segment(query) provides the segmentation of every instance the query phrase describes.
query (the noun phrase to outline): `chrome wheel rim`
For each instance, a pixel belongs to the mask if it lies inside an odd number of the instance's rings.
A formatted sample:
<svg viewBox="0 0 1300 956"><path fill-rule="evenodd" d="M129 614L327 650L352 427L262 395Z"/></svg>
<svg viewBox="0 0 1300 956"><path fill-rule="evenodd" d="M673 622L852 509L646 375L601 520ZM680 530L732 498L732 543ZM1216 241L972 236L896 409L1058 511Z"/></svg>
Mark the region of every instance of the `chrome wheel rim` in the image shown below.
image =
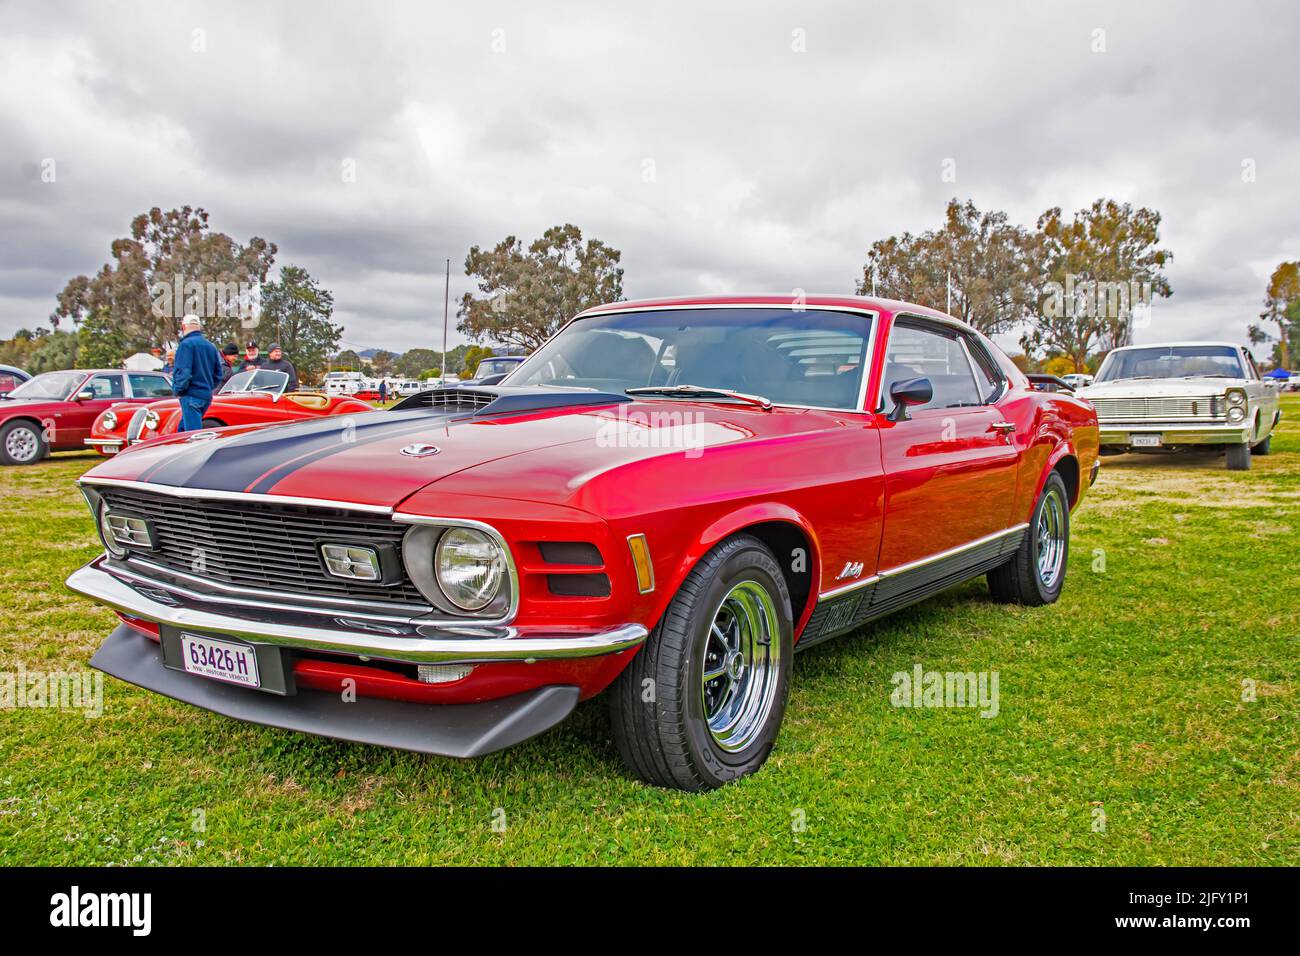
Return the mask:
<svg viewBox="0 0 1300 956"><path fill-rule="evenodd" d="M734 586L721 601L713 616L705 643L701 674L701 691L706 722L711 736L717 746L726 752L738 752L752 744L766 725L776 699L780 673L781 627L774 600L766 588L756 581L746 581Z"/></svg>
<svg viewBox="0 0 1300 956"><path fill-rule="evenodd" d="M26 462L34 459L39 449L39 440L37 434L29 428L21 426L11 430L7 436L5 442L6 451L10 458L20 462Z"/></svg>
<svg viewBox="0 0 1300 956"><path fill-rule="evenodd" d="M1064 503L1058 490L1054 488L1049 490L1040 511L1037 526L1037 561L1039 578L1044 587L1051 588L1057 582L1063 566L1066 547L1066 523Z"/></svg>

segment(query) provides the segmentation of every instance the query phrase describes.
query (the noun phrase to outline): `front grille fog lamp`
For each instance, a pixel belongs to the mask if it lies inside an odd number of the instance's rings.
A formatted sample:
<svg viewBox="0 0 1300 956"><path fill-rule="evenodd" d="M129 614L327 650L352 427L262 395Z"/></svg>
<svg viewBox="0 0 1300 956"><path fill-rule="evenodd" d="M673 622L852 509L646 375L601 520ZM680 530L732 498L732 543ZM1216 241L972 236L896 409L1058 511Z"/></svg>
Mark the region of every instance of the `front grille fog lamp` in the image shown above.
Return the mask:
<svg viewBox="0 0 1300 956"><path fill-rule="evenodd" d="M448 683L462 679L470 674L473 669L473 665L451 664L436 664L432 665L417 665L418 681L429 684L437 684Z"/></svg>
<svg viewBox="0 0 1300 956"><path fill-rule="evenodd" d="M499 594L506 577L506 559L501 549L491 537L483 532L472 528L456 527L448 530L439 538L434 561L438 585L448 600L457 607L466 611L478 611L488 606Z"/></svg>
<svg viewBox="0 0 1300 956"><path fill-rule="evenodd" d="M327 571L331 576L348 579L367 581L379 581L382 577L382 569L379 556L375 549L369 547L340 544L322 544L321 555Z"/></svg>

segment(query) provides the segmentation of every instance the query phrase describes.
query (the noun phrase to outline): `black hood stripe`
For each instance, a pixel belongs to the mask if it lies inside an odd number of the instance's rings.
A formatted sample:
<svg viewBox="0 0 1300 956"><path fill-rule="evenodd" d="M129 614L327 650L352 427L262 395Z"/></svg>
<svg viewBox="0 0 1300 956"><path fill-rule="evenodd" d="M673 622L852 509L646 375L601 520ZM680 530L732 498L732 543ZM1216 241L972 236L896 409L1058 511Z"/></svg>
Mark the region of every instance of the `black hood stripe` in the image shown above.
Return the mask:
<svg viewBox="0 0 1300 956"><path fill-rule="evenodd" d="M257 430L231 439L197 443L142 473L138 480L176 487L191 487L234 492L255 491L265 493L286 476L313 462L350 449L444 425L458 416L431 414L427 409L406 413L378 412L341 416L332 416L309 422L281 425ZM350 420L355 430L354 438L344 441Z"/></svg>

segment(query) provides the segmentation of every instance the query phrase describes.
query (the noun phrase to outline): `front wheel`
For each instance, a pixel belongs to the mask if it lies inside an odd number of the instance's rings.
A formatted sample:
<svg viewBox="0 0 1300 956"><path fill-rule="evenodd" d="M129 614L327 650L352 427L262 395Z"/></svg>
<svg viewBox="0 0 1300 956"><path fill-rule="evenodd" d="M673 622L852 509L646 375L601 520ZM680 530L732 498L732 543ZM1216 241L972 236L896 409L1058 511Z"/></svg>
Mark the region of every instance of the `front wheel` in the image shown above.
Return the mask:
<svg viewBox="0 0 1300 956"><path fill-rule="evenodd" d="M1058 599L1065 579L1069 546L1069 502L1067 490L1058 472L1052 472L1042 490L1020 547L1008 562L988 572L987 579L992 596L998 600L1030 606L1037 606L1053 603Z"/></svg>
<svg viewBox="0 0 1300 956"><path fill-rule="evenodd" d="M7 465L31 465L42 459L48 452L48 447L39 427L30 421L19 420L8 423L0 431L0 463Z"/></svg>
<svg viewBox="0 0 1300 956"><path fill-rule="evenodd" d="M788 694L793 628L791 601L783 573L768 547L749 535L736 535L713 548L688 575L661 620L612 689L610 708L614 734L622 759L635 774L650 784L690 791L712 789L755 771L767 760L782 722Z"/></svg>
<svg viewBox="0 0 1300 956"><path fill-rule="evenodd" d="M1251 449L1248 443L1230 445L1226 446L1226 464L1227 470L1239 471L1251 469Z"/></svg>

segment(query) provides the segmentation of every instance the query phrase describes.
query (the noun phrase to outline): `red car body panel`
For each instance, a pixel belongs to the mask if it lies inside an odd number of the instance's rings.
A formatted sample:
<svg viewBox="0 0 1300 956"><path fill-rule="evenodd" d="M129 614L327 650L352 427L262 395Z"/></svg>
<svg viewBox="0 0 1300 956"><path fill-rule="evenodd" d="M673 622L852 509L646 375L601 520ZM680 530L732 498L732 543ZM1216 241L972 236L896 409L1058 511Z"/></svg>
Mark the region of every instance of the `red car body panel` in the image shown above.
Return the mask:
<svg viewBox="0 0 1300 956"><path fill-rule="evenodd" d="M792 589L797 640L821 599L879 575L1027 523L1047 475L1059 465L1076 506L1099 460L1096 412L1068 394L1037 391L1001 352L991 348L1007 385L994 406L918 410L906 421L891 421L878 400L891 327L899 314L953 323L933 310L886 300L817 295L802 305L867 312L877 324L863 407L853 412L777 405L770 411L735 403L648 400L570 407L393 428L372 439L339 442L325 453L298 429L277 430L285 445L237 468L222 466L222 447L257 429L234 427L218 430L202 451L209 463L189 483L292 501L344 502L414 516L487 522L505 538L517 565L520 601L512 625L520 637L634 624L653 629L689 571L714 545L741 530L761 532L781 561L807 569ZM557 682L576 684L585 698L602 690L626 665L636 651L582 660L482 663L466 678L434 686L373 669L355 658L315 656L300 668L301 686L336 690L350 676L362 693L402 700L453 703L482 701ZM185 435L145 441L94 468L86 480L158 482L197 453ZM788 297L746 296L619 302L585 313L732 305L791 306ZM672 427L655 419L690 412L700 446L687 451L612 438ZM609 575L609 596L558 596L547 587L551 576L594 572ZM541 560L543 542L594 543L602 565L565 567ZM644 533L653 563L654 589L641 594L627 539ZM271 411L263 402L224 404L219 413L235 426ZM438 447L433 457L407 457L401 450L415 441ZM355 420L366 427L396 413L374 412ZM993 425L1015 425L1009 437Z"/></svg>
<svg viewBox="0 0 1300 956"><path fill-rule="evenodd" d="M312 393L291 393L277 397L265 392L216 394L204 417L220 422L222 426L264 425L302 421L328 415L368 413L375 410L367 404L347 396L325 396ZM127 414L123 415L114 403L102 409L94 418L88 434L92 441L120 441L124 448L128 443L127 432L132 415L141 403L137 401L126 407ZM146 439L176 434L182 421L178 399L171 398L147 402L146 407L159 415L159 427L149 432ZM103 411L115 410L118 420L114 428L106 428ZM96 449L106 456L116 453L112 446L96 444Z"/></svg>

